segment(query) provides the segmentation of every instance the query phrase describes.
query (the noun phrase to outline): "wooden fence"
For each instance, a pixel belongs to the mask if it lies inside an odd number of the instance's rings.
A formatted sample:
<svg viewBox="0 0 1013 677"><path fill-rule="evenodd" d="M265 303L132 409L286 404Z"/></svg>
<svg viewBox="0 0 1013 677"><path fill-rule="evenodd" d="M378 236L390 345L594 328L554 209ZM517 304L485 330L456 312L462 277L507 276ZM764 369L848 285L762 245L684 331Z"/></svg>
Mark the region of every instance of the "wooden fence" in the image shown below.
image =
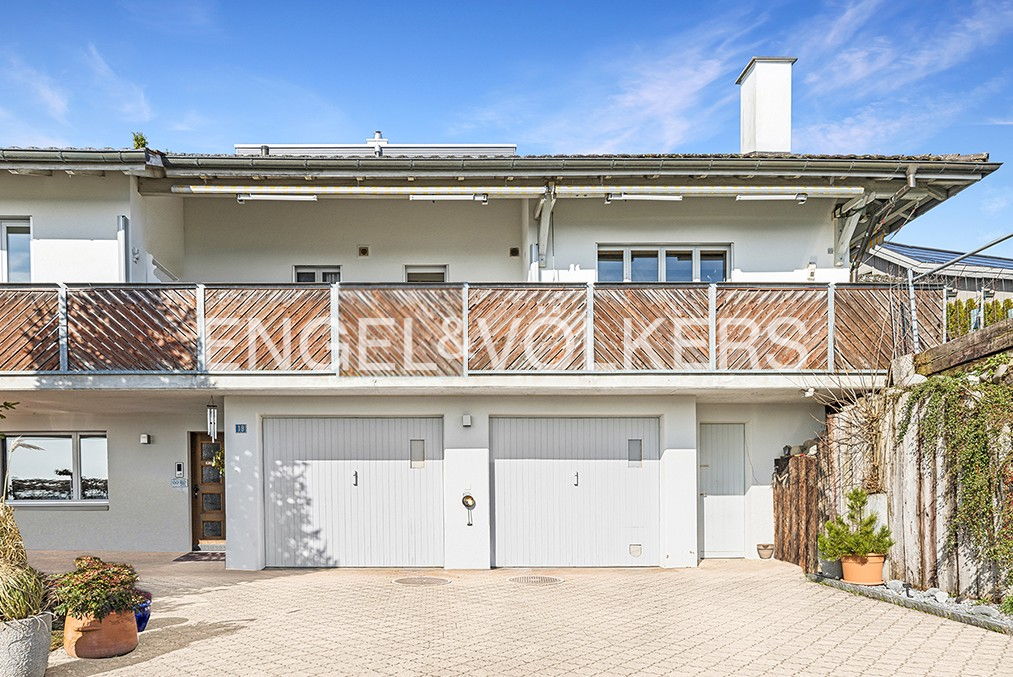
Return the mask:
<svg viewBox="0 0 1013 677"><path fill-rule="evenodd" d="M773 484L774 522L774 558L796 564L809 574L818 570L816 539L825 517L821 513L819 507L819 470L816 456L798 455L787 458L775 474Z"/></svg>
<svg viewBox="0 0 1013 677"><path fill-rule="evenodd" d="M905 295L893 287L861 285L630 284L252 285L152 285L0 286L0 372L121 373L191 373L258 372L335 373L345 376L437 376L509 373L777 372L809 373L881 371L909 346L911 321ZM919 289L918 316L923 348L939 344L944 337L943 290Z"/></svg>
<svg viewBox="0 0 1013 677"><path fill-rule="evenodd" d="M774 478L775 557L800 565L807 572L814 571L818 561L816 539L825 521L846 511L846 493L857 486L870 492L870 506L891 529L895 543L888 557L886 575L921 588L937 587L951 594L981 598L993 595L999 578L995 567L977 555L965 534L951 530L951 518L956 508L957 490L952 470L947 467L941 443L927 448L918 441L917 426L918 412L903 438L899 439L899 423L907 404L907 394L888 392L864 398L827 418L827 429L815 457L792 457L786 469Z"/></svg>

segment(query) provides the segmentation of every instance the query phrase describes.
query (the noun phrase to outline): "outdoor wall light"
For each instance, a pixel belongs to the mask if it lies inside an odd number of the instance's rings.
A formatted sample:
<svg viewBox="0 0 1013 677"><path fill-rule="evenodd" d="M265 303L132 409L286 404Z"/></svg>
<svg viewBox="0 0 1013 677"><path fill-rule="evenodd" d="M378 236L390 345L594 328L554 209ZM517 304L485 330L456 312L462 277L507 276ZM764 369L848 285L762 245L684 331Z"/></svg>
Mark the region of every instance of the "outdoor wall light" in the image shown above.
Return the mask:
<svg viewBox="0 0 1013 677"><path fill-rule="evenodd" d="M462 427L472 427L472 416L469 414L464 414L462 417Z"/></svg>

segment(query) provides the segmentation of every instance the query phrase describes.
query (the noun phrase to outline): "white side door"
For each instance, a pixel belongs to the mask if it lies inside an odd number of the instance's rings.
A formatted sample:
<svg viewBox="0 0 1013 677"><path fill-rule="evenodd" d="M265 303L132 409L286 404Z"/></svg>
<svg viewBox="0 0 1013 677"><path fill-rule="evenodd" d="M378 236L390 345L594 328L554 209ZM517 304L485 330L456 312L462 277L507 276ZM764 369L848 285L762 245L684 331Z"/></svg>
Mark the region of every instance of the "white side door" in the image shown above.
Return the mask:
<svg viewBox="0 0 1013 677"><path fill-rule="evenodd" d="M438 418L269 418L264 420L266 558L268 566L307 566L416 567L443 566L443 531L442 420ZM417 456L412 463L412 448Z"/></svg>
<svg viewBox="0 0 1013 677"><path fill-rule="evenodd" d="M491 418L490 429L494 483L494 565L542 567L567 566L656 566L659 562L659 421L655 418Z"/></svg>
<svg viewBox="0 0 1013 677"><path fill-rule="evenodd" d="M701 424L699 439L699 473L700 511L703 534L702 558L734 558L743 557L745 553L745 424Z"/></svg>

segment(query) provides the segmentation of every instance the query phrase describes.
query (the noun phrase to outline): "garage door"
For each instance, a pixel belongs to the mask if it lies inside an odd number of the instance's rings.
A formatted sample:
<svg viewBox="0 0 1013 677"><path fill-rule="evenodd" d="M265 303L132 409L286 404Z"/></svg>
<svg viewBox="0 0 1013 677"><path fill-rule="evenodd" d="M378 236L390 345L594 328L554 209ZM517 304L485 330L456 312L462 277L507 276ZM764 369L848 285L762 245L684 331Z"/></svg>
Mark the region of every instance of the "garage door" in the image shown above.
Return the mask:
<svg viewBox="0 0 1013 677"><path fill-rule="evenodd" d="M654 566L659 564L659 420L654 418L494 418L490 420L494 483L494 559L496 566Z"/></svg>
<svg viewBox="0 0 1013 677"><path fill-rule="evenodd" d="M438 418L270 418L264 420L266 558L268 566L443 566L442 420Z"/></svg>

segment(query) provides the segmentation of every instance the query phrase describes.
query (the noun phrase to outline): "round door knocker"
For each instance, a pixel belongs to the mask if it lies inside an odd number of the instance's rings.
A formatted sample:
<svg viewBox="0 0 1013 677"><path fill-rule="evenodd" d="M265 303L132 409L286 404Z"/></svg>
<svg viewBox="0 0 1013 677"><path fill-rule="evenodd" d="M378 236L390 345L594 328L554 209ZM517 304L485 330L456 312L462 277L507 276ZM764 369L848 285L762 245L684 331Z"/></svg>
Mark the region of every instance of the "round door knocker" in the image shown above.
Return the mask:
<svg viewBox="0 0 1013 677"><path fill-rule="evenodd" d="M467 509L468 515L467 526L473 526L472 511L476 505L476 501L473 496L469 494L465 494L462 498L462 505Z"/></svg>

